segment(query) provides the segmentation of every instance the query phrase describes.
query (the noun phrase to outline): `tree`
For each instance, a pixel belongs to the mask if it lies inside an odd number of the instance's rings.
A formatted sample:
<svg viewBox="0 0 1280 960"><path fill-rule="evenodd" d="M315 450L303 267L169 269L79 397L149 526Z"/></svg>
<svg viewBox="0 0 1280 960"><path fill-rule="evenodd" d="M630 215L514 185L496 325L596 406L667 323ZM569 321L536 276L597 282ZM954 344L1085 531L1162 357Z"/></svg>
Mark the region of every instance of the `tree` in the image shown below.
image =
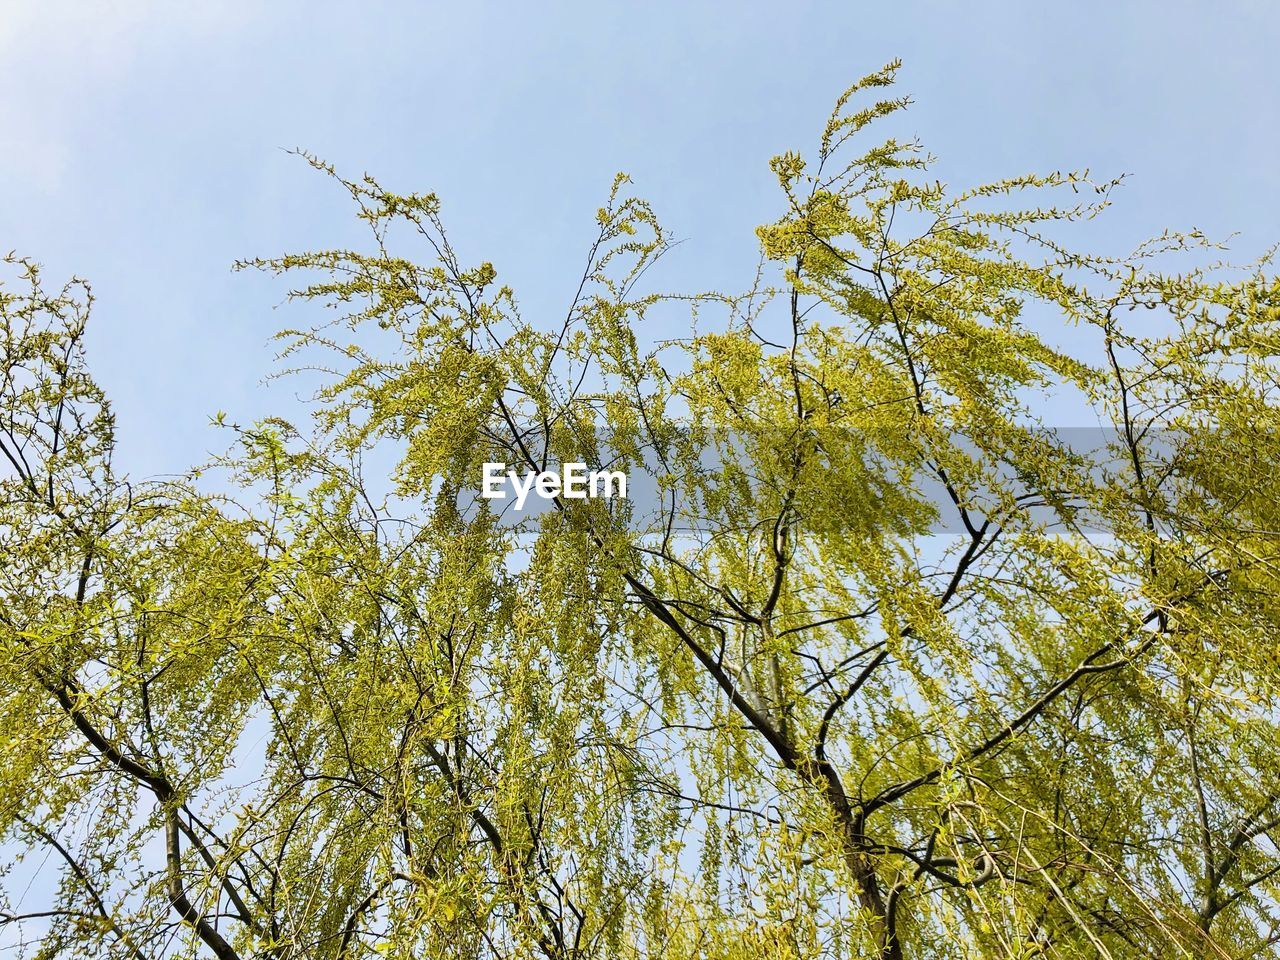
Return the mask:
<svg viewBox="0 0 1280 960"><path fill-rule="evenodd" d="M1103 212L1114 186L1071 173L1021 177L956 192L928 176L931 160L915 142L865 140L906 99L865 100L894 81L894 63L841 96L810 161L788 152L772 160L784 202L778 221L761 228L761 280L744 295L666 296L643 286L670 243L651 209L618 177L563 321L527 321L491 264L467 265L449 244L435 195L396 194L307 158L349 194L372 239L365 250L327 250L241 264L302 277L291 299L336 308L332 320L281 333L286 355L318 385L310 423L227 424L228 452L181 481L131 482L113 467L114 419L85 366L83 335L92 297L79 282L49 293L34 263L11 257L3 296L3 561L0 828L29 864L11 867L1 924L12 956L728 958L1253 957L1280 943L1280 779L1275 638L1280 618L1277 392L1280 285L1265 260L1245 270L1201 265L1213 245L1197 234L1165 234L1122 259L1075 252L1070 225ZM558 499L526 513L475 495L485 462L538 470L578 461L652 479L653 495L625 500ZM1050 400L1104 424L1088 443L1042 422ZM688 337L646 343L647 321L689 313ZM1050 345L1065 325L1073 350Z"/></svg>

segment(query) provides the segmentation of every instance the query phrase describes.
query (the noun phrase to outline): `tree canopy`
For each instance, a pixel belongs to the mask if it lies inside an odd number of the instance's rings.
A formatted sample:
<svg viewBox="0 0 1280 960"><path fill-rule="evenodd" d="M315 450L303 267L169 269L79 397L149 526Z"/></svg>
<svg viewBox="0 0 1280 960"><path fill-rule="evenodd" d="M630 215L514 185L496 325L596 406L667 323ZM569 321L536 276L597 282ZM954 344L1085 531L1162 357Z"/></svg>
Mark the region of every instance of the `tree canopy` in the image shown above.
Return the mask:
<svg viewBox="0 0 1280 960"><path fill-rule="evenodd" d="M227 423L225 453L180 479L130 480L113 462L116 422L84 359L89 287L47 285L36 263L10 255L0 302L0 822L9 858L0 905L0 952L28 958L699 958L1240 958L1270 955L1280 938L1280 665L1279 282L1266 261L1233 269L1200 234L1165 233L1122 258L1079 250L1072 224L1104 214L1115 185L1072 173L1025 176L958 190L939 181L922 146L873 133L908 101L892 96L893 63L846 90L810 152L775 156L779 218L759 228L760 272L750 291L658 294L669 234L621 175L597 219L576 295L561 317L526 318L494 266L454 251L435 194L400 194L305 158L349 195L369 242L240 264L289 277L299 325L279 335L289 367L316 389L308 417ZM538 471L574 461L649 478L649 493L626 500L556 500L537 512L474 496L489 461ZM1054 428L1049 412L1066 408L1089 437Z"/></svg>

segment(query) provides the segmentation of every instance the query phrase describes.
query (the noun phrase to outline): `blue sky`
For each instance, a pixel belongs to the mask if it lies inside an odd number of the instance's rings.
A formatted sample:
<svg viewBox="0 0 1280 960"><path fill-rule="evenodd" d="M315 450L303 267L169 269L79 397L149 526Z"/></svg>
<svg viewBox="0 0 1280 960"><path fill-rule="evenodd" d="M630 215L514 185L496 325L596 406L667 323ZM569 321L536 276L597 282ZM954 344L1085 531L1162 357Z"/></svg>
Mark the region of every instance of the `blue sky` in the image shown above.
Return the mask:
<svg viewBox="0 0 1280 960"><path fill-rule="evenodd" d="M395 189L439 192L457 245L466 258L493 260L532 318L562 311L613 172L627 170L683 244L664 264L659 286L679 289L745 286L755 266L754 228L778 209L767 158L788 148L808 149L839 90L895 56L905 59L902 88L916 100L905 122L940 159L936 175L958 184L1036 169L1090 167L1098 175L1133 174L1093 241L1120 249L1168 226L1241 234L1232 248L1246 260L1280 237L1280 75L1272 54L1280 44L1280 6L1270 2L880 3L298 3L0 0L0 244L46 263L51 279L73 272L91 279L99 296L90 363L118 409L122 461L140 475L180 471L223 441L205 424L217 408L246 420L287 403L290 388L260 382L272 367L268 335L290 318L276 309L283 288L265 278L229 271L234 259L343 243L355 230L344 198L285 149L305 147L353 174L367 170Z"/></svg>

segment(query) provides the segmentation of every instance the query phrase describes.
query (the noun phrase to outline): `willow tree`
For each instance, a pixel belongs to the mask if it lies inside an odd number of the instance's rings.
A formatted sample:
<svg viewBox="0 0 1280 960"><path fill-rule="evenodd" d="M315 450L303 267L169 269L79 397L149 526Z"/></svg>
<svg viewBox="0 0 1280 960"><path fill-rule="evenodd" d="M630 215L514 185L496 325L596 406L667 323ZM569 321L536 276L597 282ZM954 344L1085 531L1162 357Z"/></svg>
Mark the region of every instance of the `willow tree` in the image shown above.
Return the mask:
<svg viewBox="0 0 1280 960"><path fill-rule="evenodd" d="M1075 251L1072 222L1101 214L1112 188L1073 174L1019 177L957 192L929 176L931 160L916 143L872 140L868 129L906 104L873 96L893 81L894 64L841 96L811 155L776 156L780 217L762 228L760 280L745 294L660 295L647 286L669 241L650 208L617 179L564 317L526 318L490 263L466 263L448 242L435 195L397 194L311 161L351 196L370 243L244 264L298 277L291 299L335 311L282 334L285 353L317 390L308 422L224 423L227 453L182 481L131 482L113 467L114 419L83 363L88 289L45 290L35 265L10 258L3 317L1 823L10 855L0 933L7 956L290 958L1138 958L1264 956L1280 939L1280 776L1275 639L1280 620L1277 374L1280 286L1266 268L1208 267L1203 237L1168 233L1122 259ZM554 498L537 512L476 496L486 462L534 471L573 462L628 471L630 501ZM1095 429L1083 437L1045 422L1053 409Z"/></svg>

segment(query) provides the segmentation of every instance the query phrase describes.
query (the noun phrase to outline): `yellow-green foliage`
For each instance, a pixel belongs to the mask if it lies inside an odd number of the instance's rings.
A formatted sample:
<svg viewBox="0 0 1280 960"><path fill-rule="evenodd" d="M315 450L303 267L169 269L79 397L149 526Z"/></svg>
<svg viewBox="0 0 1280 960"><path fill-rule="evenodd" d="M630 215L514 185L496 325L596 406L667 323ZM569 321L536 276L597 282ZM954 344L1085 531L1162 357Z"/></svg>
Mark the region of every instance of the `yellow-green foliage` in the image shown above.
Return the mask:
<svg viewBox="0 0 1280 960"><path fill-rule="evenodd" d="M1207 268L1202 236L1166 234L1124 258L1091 257L1070 245L1071 222L1101 214L1115 185L1064 172L957 190L939 181L917 143L866 139L907 101L867 99L894 79L893 63L843 94L813 153L775 157L780 214L760 231L762 279L746 293L653 294L668 240L651 209L617 178L564 319L527 321L492 263L467 264L449 243L435 195L398 195L307 158L351 196L370 243L245 264L301 278L292 296L308 319L281 337L291 363L324 376L310 422L225 423L228 453L180 482L131 482L112 465L115 423L83 360L87 288L45 289L34 265L11 257L0 297L0 751L0 830L24 859L5 878L0 950L31 957L508 958L669 960L1252 957L1270 954L1278 927L1280 498L1277 404L1280 283L1267 269ZM560 500L521 516L475 496L486 461L535 471L574 461L631 472L633 501ZM1076 409L1079 425L1104 424L1082 448L1041 421L1044 409Z"/></svg>

